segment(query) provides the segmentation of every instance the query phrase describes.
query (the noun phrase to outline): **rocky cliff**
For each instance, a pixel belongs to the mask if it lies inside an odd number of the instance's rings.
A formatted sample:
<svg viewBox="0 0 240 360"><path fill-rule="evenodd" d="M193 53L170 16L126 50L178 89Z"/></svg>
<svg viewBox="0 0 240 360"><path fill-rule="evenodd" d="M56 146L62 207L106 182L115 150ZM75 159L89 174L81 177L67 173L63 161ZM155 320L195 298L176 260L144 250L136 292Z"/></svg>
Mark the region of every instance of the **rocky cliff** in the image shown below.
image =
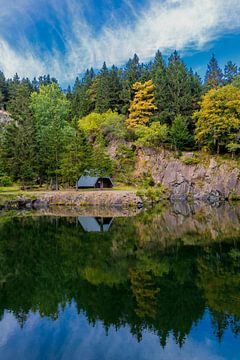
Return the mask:
<svg viewBox="0 0 240 360"><path fill-rule="evenodd" d="M169 196L171 200L199 199L211 202L232 198L240 198L240 170L236 161L226 160L220 157L211 157L203 154L198 158L200 154L189 153L185 153L179 158L174 158L174 153L164 150L157 151L150 149L142 149L138 151L135 172L135 177L151 176L156 184L162 184L168 191Z"/></svg>

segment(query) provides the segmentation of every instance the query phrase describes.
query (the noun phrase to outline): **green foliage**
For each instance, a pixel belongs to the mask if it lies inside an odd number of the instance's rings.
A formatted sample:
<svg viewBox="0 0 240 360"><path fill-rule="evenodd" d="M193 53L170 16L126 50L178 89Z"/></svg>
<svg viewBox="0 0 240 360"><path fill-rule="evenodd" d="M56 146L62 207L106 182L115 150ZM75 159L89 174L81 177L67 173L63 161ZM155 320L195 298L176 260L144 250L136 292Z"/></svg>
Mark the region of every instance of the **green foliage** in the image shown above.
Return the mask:
<svg viewBox="0 0 240 360"><path fill-rule="evenodd" d="M81 129L85 132L87 136L91 137L91 136L95 139L96 137L103 136L108 141L115 139L125 139L128 135L127 130L125 126L125 117L122 115L117 114L119 113L109 110L107 112L100 114L94 112L79 120L78 123L79 129Z"/></svg>
<svg viewBox="0 0 240 360"><path fill-rule="evenodd" d="M170 138L172 145L176 148L174 149L183 150L191 146L193 142L193 138L188 129L188 123L187 119L180 115L179 115L177 116L176 116L172 124L172 126L170 130Z"/></svg>
<svg viewBox="0 0 240 360"><path fill-rule="evenodd" d="M231 153L232 153L232 155L240 150L240 143L230 142L230 143L226 145L227 150Z"/></svg>
<svg viewBox="0 0 240 360"><path fill-rule="evenodd" d="M207 70L205 77L205 88L207 91L222 85L223 79L223 75L222 71L219 66L217 61L215 55L213 54L211 59L208 65Z"/></svg>
<svg viewBox="0 0 240 360"><path fill-rule="evenodd" d="M135 129L135 133L137 137L137 139L135 142L136 146L141 147L157 147L166 143L169 139L168 134L169 136L169 130L166 124L161 125L159 122L153 122L149 127L145 126L139 126Z"/></svg>
<svg viewBox="0 0 240 360"><path fill-rule="evenodd" d="M156 204L162 201L167 198L167 190L162 184L158 184L158 185L154 187L150 185L150 187L146 187L146 189L137 191L137 196L141 197L145 205L146 204L147 205L152 204L150 205ZM146 182L145 185L147 185Z"/></svg>
<svg viewBox="0 0 240 360"><path fill-rule="evenodd" d="M28 83L22 83L17 86L14 94L8 104L8 110L14 120L6 125L3 132L1 155L3 166L8 175L12 177L15 180L19 180L24 183L32 180L36 175L38 171L38 164L36 160L37 156L36 135L36 131L30 108L30 98L31 90Z"/></svg>
<svg viewBox="0 0 240 360"><path fill-rule="evenodd" d="M198 142L209 149L219 153L221 148L226 148L227 145L235 140L240 128L240 90L230 84L223 87L214 89L213 89L204 95L201 104L200 110L195 113L193 117L196 121L196 133L195 137Z"/></svg>
<svg viewBox="0 0 240 360"><path fill-rule="evenodd" d="M7 187L12 185L12 179L8 176L1 176L0 179L0 186Z"/></svg>
<svg viewBox="0 0 240 360"><path fill-rule="evenodd" d="M134 148L123 144L119 145L116 151L116 157L115 172L116 180L122 183L129 185L135 184L135 180L133 174L134 169L136 160L136 154Z"/></svg>
<svg viewBox="0 0 240 360"><path fill-rule="evenodd" d="M90 147L87 142L87 140L84 133L80 131L74 131L70 138L68 143L65 147L65 151L61 153L60 159L59 174L61 178L61 182L67 184L71 186L75 186L76 182L83 173L85 169L91 168L91 162L92 152Z"/></svg>
<svg viewBox="0 0 240 360"><path fill-rule="evenodd" d="M200 163L200 159L196 156L191 156L193 157L189 157L181 159L182 163L186 165L196 165Z"/></svg>
<svg viewBox="0 0 240 360"><path fill-rule="evenodd" d="M55 177L56 187L58 189L58 177L60 162L60 155L71 138L73 130L67 122L70 109L70 104L65 95L61 91L57 84L54 83L48 86L42 85L39 92L34 92L31 96L31 107L35 123L37 135L37 141L39 149L38 155L40 166L40 170L41 176L47 175L49 177Z"/></svg>
<svg viewBox="0 0 240 360"><path fill-rule="evenodd" d="M233 86L239 89L240 89L240 75L238 74L233 80L231 83Z"/></svg>

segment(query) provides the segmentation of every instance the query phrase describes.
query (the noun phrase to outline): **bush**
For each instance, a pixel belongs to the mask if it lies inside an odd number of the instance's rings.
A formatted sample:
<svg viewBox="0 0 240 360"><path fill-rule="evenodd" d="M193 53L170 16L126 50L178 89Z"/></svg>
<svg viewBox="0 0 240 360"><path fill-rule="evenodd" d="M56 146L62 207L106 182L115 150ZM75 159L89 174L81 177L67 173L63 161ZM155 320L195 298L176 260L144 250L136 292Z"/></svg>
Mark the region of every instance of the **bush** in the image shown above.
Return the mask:
<svg viewBox="0 0 240 360"><path fill-rule="evenodd" d="M10 177L8 176L2 176L0 179L0 185L4 187L7 187L12 185L12 181Z"/></svg>
<svg viewBox="0 0 240 360"><path fill-rule="evenodd" d="M140 147L153 147L158 146L168 141L168 128L166 124L162 125L158 122L153 122L149 127L147 126L138 126L135 130L136 135L138 138L135 144Z"/></svg>
<svg viewBox="0 0 240 360"><path fill-rule="evenodd" d="M186 158L185 158L181 160L183 164L188 165L194 165L199 164L200 160L195 156L192 157Z"/></svg>

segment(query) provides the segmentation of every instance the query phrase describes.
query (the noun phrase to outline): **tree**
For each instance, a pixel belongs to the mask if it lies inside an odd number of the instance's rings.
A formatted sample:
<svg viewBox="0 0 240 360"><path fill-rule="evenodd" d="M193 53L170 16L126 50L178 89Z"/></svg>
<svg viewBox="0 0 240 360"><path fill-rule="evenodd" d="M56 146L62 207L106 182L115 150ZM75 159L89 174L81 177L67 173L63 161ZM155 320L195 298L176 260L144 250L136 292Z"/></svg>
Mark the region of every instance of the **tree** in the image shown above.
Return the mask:
<svg viewBox="0 0 240 360"><path fill-rule="evenodd" d="M158 113L162 113L165 112L168 98L167 89L167 76L166 72L167 70L166 65L163 59L162 55L160 51L158 51L155 56L155 58L150 70L151 78L155 84L156 104Z"/></svg>
<svg viewBox="0 0 240 360"><path fill-rule="evenodd" d="M215 88L222 85L223 77L222 71L219 66L215 56L216 55L212 54L212 57L207 67L207 71L205 77L205 88L207 91L213 88Z"/></svg>
<svg viewBox="0 0 240 360"><path fill-rule="evenodd" d="M73 118L75 117L79 118L80 117L86 116L89 112L90 108L90 98L88 93L88 89L84 81L81 82L78 77L77 77L74 85L72 94L71 95L71 114Z"/></svg>
<svg viewBox="0 0 240 360"><path fill-rule="evenodd" d="M165 111L164 109L165 117L164 122L171 124L175 117L179 114L181 114L190 118L193 112L196 107L196 103L199 99L199 91L200 85L199 80L196 75L195 77L190 70L189 72L177 53L176 50L170 57L168 66L166 74L167 78L166 99Z"/></svg>
<svg viewBox="0 0 240 360"><path fill-rule="evenodd" d="M0 73L0 99L1 97L0 104L0 108L5 106L6 103L8 99L8 87L7 82L5 78L4 74L1 70Z"/></svg>
<svg viewBox="0 0 240 360"><path fill-rule="evenodd" d="M231 61L230 61L225 65L224 72L224 84L228 84L232 82L236 77L238 74L238 69L236 64L235 64Z"/></svg>
<svg viewBox="0 0 240 360"><path fill-rule="evenodd" d="M193 138L188 129L188 120L181 115L177 115L174 120L172 124L172 126L170 130L170 138L172 145L176 148L174 149L182 150L186 149L188 146L192 145L193 142Z"/></svg>
<svg viewBox="0 0 240 360"><path fill-rule="evenodd" d="M195 137L198 143L208 148L208 149L220 152L221 147L225 149L228 144L234 141L240 129L240 90L231 85L226 85L224 87L213 89L204 95L201 103L200 110L194 113L193 117L196 121L196 130Z"/></svg>
<svg viewBox="0 0 240 360"><path fill-rule="evenodd" d="M133 84L140 81L141 75L141 67L139 63L139 57L135 53L133 59L129 59L128 63L127 63L122 75L122 90L120 96L121 99L123 104L122 108L122 112L123 114L127 114L129 107L131 101L134 95Z"/></svg>
<svg viewBox="0 0 240 360"><path fill-rule="evenodd" d="M0 91L0 111L4 106L4 96L1 90Z"/></svg>
<svg viewBox="0 0 240 360"><path fill-rule="evenodd" d="M133 100L131 103L129 110L129 116L127 120L126 119L126 124L128 128L135 128L139 125L145 125L149 123L151 117L156 109L154 91L155 87L151 79L143 84L138 82L133 85L133 90L135 91L135 95Z"/></svg>
<svg viewBox="0 0 240 360"><path fill-rule="evenodd" d="M136 134L138 138L136 142L134 143L138 146L151 147L156 147L161 145L168 141L169 130L166 124L163 124L163 125L158 122L153 122L149 127L147 126L138 126L135 131Z"/></svg>
<svg viewBox="0 0 240 360"><path fill-rule="evenodd" d="M47 175L51 177L51 183L54 175L56 184L56 189L58 189L58 177L60 162L60 155L64 148L68 142L68 138L72 134L72 130L67 122L70 108L70 104L65 95L60 89L56 83L52 83L51 85L41 85L39 93L35 92L31 95L31 107L35 121L37 134L37 138L39 153L38 152L40 166L41 176Z"/></svg>
<svg viewBox="0 0 240 360"><path fill-rule="evenodd" d="M95 110L100 113L103 113L107 111L110 107L110 79L109 72L107 68L105 61L100 72L95 81L96 83L96 103Z"/></svg>
<svg viewBox="0 0 240 360"><path fill-rule="evenodd" d="M77 180L84 171L90 167L91 154L91 150L89 144L88 146L87 140L83 131L75 130L72 135L68 144L66 145L65 150L61 155L60 164L60 169L59 174L60 172L62 182L74 186Z"/></svg>
<svg viewBox="0 0 240 360"><path fill-rule="evenodd" d="M13 120L6 126L3 137L1 156L2 157L3 165L8 175L10 175L13 180L21 180L22 183L32 181L37 174L38 169L36 135L36 131L29 105L30 105L30 99L31 89L26 81L17 86L15 96L8 104L8 110Z"/></svg>

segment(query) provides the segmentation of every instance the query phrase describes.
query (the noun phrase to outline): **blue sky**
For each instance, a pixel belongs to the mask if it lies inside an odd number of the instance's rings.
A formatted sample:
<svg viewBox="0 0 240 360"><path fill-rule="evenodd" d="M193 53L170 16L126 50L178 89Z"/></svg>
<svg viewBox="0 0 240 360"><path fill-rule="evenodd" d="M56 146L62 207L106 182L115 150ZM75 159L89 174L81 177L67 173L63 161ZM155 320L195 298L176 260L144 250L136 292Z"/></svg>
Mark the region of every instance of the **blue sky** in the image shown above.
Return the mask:
<svg viewBox="0 0 240 360"><path fill-rule="evenodd" d="M101 68L104 59L110 67L113 63L121 67L136 51L142 62L150 60L159 48L166 57L175 49L179 51L187 64L203 75L212 52L216 54L221 67L230 59L240 65L240 0L124 0L120 1L114 0L0 0L0 67L9 78L17 71L22 76L32 77L47 73L57 77L61 83L72 83L75 77L88 67Z"/></svg>

